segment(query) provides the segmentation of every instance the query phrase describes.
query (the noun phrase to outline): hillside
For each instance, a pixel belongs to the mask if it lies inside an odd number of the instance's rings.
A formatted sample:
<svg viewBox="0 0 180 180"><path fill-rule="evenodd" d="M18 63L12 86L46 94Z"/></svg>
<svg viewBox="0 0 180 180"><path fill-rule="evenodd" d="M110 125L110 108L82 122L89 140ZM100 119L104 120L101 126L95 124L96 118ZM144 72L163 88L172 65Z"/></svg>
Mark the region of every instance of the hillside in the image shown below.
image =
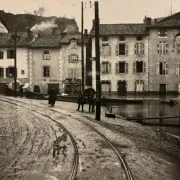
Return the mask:
<svg viewBox="0 0 180 180"><path fill-rule="evenodd" d="M78 32L78 27L76 22L74 19L70 19L62 17L50 16L52 17L45 17L29 14L14 14L5 12L2 10L0 10L0 16L6 23L8 27L10 32L15 30L23 32L27 30L27 28L31 28L32 27L36 24L40 24L42 22L54 22L58 25L61 30L61 31L74 32Z"/></svg>

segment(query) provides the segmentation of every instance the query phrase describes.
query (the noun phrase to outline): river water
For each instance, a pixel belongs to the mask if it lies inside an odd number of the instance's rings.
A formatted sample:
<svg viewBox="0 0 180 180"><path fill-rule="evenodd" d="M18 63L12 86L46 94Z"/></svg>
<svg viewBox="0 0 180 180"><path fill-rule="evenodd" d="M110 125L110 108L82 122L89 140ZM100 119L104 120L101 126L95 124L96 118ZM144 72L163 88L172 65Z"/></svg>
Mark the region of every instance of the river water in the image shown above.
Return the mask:
<svg viewBox="0 0 180 180"><path fill-rule="evenodd" d="M117 107L113 109L113 113L120 115L124 117L135 117L139 118L146 117L150 117L169 116L180 116L180 97L156 97L150 96L152 97L139 97L136 99L142 99L144 103L140 104L124 104L114 105ZM172 134L180 136L180 128L172 127L163 127L155 126L154 129ZM166 124L168 123L175 124L179 124L180 122L179 118L175 119L169 119L163 120ZM161 102L163 101L167 101L170 99L176 100L177 104L170 106L169 104L163 103ZM153 121L157 121L159 120L155 120Z"/></svg>

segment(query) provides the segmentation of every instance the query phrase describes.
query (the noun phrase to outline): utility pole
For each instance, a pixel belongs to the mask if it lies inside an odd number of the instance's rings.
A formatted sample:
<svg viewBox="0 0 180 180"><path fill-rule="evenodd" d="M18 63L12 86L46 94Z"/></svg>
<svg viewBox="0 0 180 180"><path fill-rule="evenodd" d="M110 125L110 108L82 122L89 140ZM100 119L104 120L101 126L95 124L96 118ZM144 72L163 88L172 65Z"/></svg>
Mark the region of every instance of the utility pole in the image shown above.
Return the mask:
<svg viewBox="0 0 180 180"><path fill-rule="evenodd" d="M95 119L100 121L101 117L101 91L100 74L100 56L99 39L99 14L98 1L95 1L95 49L96 59L95 57L96 61L96 115Z"/></svg>
<svg viewBox="0 0 180 180"><path fill-rule="evenodd" d="M82 16L81 31L81 58L82 62L81 60L82 64L82 92L84 92L84 34L83 36L84 27L83 26L84 22L83 18L84 20L83 11L83 1L82 3Z"/></svg>
<svg viewBox="0 0 180 180"><path fill-rule="evenodd" d="M14 42L14 96L17 97L17 54L16 56L17 52L16 54L17 50L17 43L18 35L17 37L17 32L16 30L12 36L11 36Z"/></svg>

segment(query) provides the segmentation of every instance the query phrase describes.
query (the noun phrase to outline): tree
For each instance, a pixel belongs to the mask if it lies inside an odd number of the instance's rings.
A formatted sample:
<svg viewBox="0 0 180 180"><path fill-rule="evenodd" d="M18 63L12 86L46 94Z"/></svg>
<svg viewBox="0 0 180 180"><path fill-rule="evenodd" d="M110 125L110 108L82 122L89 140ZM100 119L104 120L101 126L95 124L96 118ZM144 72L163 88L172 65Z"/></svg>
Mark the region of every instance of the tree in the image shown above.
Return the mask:
<svg viewBox="0 0 180 180"><path fill-rule="evenodd" d="M43 16L46 10L44 7L39 7L38 9L33 11L33 15L42 16Z"/></svg>

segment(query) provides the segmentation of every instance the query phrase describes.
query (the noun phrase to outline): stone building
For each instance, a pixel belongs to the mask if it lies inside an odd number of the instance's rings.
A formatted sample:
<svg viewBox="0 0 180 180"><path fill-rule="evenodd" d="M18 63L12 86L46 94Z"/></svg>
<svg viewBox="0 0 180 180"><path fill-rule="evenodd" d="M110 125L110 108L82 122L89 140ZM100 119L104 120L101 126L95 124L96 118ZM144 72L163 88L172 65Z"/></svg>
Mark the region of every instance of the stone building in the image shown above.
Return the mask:
<svg viewBox="0 0 180 180"><path fill-rule="evenodd" d="M140 24L100 24L99 30L100 38L100 52L101 74L101 86L102 94L112 94L125 95L129 93L142 93L148 91L148 81L147 83L148 75L148 35L146 29L146 27L144 23ZM92 56L95 57L95 47L94 26L91 31L92 39ZM92 65L93 87L94 89L96 85L95 74L95 61L93 61Z"/></svg>
<svg viewBox="0 0 180 180"><path fill-rule="evenodd" d="M155 19L156 20L151 20L151 18L148 18L147 25L146 27L148 31L149 37L149 73L148 77L149 85L149 91L152 93L158 93L162 94L171 93L180 93L180 40L179 36L175 37L178 32L179 32L180 28L180 13L177 13L172 15L165 18L161 18L161 20Z"/></svg>

